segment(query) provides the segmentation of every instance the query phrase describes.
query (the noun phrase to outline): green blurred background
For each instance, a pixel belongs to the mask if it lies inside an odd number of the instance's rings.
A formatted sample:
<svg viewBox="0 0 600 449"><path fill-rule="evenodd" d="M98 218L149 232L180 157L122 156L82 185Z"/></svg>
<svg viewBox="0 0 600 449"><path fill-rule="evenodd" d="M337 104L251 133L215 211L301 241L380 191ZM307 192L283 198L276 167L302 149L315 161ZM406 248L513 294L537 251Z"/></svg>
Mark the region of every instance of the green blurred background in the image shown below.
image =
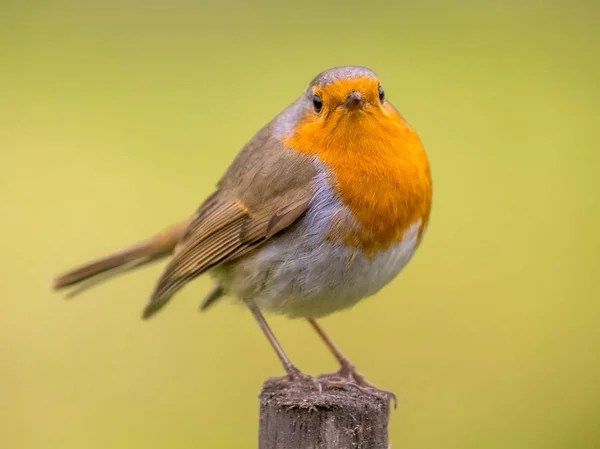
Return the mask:
<svg viewBox="0 0 600 449"><path fill-rule="evenodd" d="M593 1L417 2L309 2L225 1L191 6L189 2L2 2L0 8L0 183L2 252L0 294L0 435L5 448L256 448L259 392L265 378L283 373L277 359L247 310L225 301L204 315L196 307L211 285L206 277L191 283L157 318L145 323L139 317L163 263L104 283L69 301L50 291L51 277L77 264L132 243L193 212L208 194L242 145L264 124L297 97L317 72L335 65L368 65L380 75L388 96L420 134L430 156L434 179L434 207L428 234L412 263L387 289L353 309L322 320L324 326L371 382L397 392L400 406L390 419L393 448L600 448L600 374L599 203L600 5ZM335 363L306 323L271 316L272 327L297 365L312 374L335 370Z"/></svg>

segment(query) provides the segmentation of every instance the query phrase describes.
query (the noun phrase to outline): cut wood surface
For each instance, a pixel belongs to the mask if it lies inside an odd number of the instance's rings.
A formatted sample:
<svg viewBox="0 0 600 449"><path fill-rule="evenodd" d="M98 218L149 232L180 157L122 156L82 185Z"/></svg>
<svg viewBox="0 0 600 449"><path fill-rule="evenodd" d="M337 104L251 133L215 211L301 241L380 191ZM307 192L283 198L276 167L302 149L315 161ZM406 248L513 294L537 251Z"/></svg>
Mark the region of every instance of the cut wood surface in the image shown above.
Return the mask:
<svg viewBox="0 0 600 449"><path fill-rule="evenodd" d="M283 382L272 379L264 384L260 397L260 416L259 449L389 449L388 427L390 407L389 400L385 397L366 393L350 386L344 388L327 387L320 391L313 383L305 381Z"/></svg>

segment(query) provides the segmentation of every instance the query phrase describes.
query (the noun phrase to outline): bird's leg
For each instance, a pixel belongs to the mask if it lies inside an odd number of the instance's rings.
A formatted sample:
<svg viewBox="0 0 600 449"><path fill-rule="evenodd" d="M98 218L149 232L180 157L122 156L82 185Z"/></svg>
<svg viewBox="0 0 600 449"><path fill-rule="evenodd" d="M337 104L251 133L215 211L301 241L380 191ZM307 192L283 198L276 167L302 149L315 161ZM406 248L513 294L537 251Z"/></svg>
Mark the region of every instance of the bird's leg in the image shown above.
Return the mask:
<svg viewBox="0 0 600 449"><path fill-rule="evenodd" d="M313 378L303 373L291 363L269 326L262 314L252 299L245 299L244 301L254 316L262 330L274 349L282 363L287 375L288 380L313 380Z"/></svg>
<svg viewBox="0 0 600 449"><path fill-rule="evenodd" d="M310 324L320 337L340 364L341 366L338 372L333 375L325 375L320 377L332 381L341 380L362 390L381 393L394 402L394 407L398 406L395 394L391 392L379 389L367 381L364 376L359 373L349 360L339 349L323 329L313 318L308 319Z"/></svg>

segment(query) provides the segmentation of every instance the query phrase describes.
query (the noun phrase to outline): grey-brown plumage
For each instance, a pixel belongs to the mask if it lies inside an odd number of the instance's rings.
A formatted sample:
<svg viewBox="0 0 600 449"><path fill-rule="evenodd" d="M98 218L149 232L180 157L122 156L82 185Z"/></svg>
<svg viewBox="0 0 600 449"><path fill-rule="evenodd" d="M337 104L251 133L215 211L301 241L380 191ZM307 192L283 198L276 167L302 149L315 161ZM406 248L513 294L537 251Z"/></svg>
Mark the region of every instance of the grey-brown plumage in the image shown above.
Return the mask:
<svg viewBox="0 0 600 449"><path fill-rule="evenodd" d="M357 66L346 66L344 67L339 67L330 69L322 72L315 76L315 78L309 83L309 89L314 86L323 87L342 79L350 79L360 77L368 77L377 79L376 74L371 70L365 67Z"/></svg>
<svg viewBox="0 0 600 449"><path fill-rule="evenodd" d="M306 211L313 196L315 169L310 159L291 150L273 136L271 123L258 133L242 150L218 184L216 192L207 199L194 216L186 232L178 243L174 256L160 278L143 314L144 319L150 317L164 306L172 296L188 282L219 264L231 261L255 248L290 225Z"/></svg>
<svg viewBox="0 0 600 449"><path fill-rule="evenodd" d="M90 262L55 278L53 284L54 289L64 288L81 282L125 265L131 264L137 267L147 263L161 259L171 254L175 246L184 234L191 220L187 219L183 221L170 226L156 235L131 247Z"/></svg>

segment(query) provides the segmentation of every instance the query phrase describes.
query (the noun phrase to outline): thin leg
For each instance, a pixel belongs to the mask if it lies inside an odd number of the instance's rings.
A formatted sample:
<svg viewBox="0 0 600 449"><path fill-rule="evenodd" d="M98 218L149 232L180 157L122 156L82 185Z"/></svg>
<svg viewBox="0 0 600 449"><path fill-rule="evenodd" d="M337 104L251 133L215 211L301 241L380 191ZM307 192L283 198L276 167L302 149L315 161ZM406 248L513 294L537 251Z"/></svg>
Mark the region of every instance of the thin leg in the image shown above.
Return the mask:
<svg viewBox="0 0 600 449"><path fill-rule="evenodd" d="M300 372L300 370L293 365L285 353L262 314L254 302L249 299L244 299L245 303L253 314L259 325L262 330L276 352L283 365L288 377L293 378L300 378L309 377Z"/></svg>
<svg viewBox="0 0 600 449"><path fill-rule="evenodd" d="M381 393L389 399L392 399L396 409L397 405L397 400L395 394L391 392L378 389L378 388L368 382L355 368L350 362L348 358L343 354L323 329L313 318L308 319L310 324L320 337L340 364L341 366L340 370L332 376L330 375L320 376L323 378L328 378L332 379L336 377L344 380L349 384L357 386L361 389L373 392L374 391Z"/></svg>
<svg viewBox="0 0 600 449"><path fill-rule="evenodd" d="M320 337L340 364L342 368L342 370L346 369L353 368L348 358L345 356L343 354L335 344L324 331L323 329L313 318L308 319L310 324Z"/></svg>

